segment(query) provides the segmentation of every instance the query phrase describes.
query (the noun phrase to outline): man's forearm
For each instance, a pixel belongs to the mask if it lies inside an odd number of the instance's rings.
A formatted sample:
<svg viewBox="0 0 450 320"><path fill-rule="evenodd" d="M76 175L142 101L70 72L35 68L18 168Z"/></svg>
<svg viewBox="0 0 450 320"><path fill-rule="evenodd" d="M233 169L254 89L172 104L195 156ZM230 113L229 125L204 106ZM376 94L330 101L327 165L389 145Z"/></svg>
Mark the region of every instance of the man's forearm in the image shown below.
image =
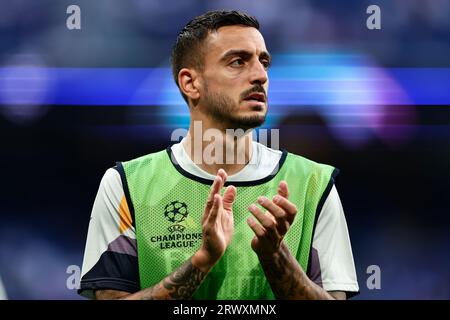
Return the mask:
<svg viewBox="0 0 450 320"><path fill-rule="evenodd" d="M207 273L203 272L192 263L192 258L188 259L181 267L165 278L161 282L154 286L140 291L125 297L125 299L143 300L166 299L190 299L205 277Z"/></svg>
<svg viewBox="0 0 450 320"><path fill-rule="evenodd" d="M319 300L335 299L329 293L309 279L297 261L292 255L283 241L282 243L279 252L270 257L259 257L259 259L267 279L277 299Z"/></svg>
<svg viewBox="0 0 450 320"><path fill-rule="evenodd" d="M190 299L201 284L213 265L205 261L204 257L201 253L197 252L180 267L157 284L153 286L131 294L113 290L102 290L96 291L96 299L112 299L135 300L181 300Z"/></svg>

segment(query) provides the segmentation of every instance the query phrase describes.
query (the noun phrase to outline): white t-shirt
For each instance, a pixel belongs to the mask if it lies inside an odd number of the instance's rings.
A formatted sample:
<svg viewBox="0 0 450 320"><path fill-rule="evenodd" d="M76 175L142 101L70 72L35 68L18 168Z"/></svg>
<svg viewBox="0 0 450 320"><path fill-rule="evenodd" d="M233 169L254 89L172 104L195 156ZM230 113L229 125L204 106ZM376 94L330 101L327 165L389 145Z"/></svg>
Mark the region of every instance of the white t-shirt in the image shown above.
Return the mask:
<svg viewBox="0 0 450 320"><path fill-rule="evenodd" d="M79 291L83 296L91 297L94 289L111 289L132 292L140 291L135 228L127 204L126 195L127 189L123 187L121 176L116 167L107 170L103 177L93 206L83 262L81 286ZM359 291L348 230L341 202L334 184L325 201L318 218L313 237L308 276L314 282L328 291L347 291L347 296L351 296ZM271 174L279 163L282 152L272 149L253 141L253 150L251 162L237 173L228 177L227 181L231 182L259 180ZM176 143L171 148L174 159L184 171L201 178L213 180L214 176L201 169L193 162L184 149L182 143Z"/></svg>

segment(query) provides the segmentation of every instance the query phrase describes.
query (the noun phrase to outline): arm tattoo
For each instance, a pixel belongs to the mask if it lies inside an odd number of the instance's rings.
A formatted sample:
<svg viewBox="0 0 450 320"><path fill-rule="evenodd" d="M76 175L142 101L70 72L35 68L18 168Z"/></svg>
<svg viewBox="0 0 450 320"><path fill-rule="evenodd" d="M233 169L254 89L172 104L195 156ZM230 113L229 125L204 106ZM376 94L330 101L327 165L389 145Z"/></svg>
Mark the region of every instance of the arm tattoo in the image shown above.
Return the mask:
<svg viewBox="0 0 450 320"><path fill-rule="evenodd" d="M142 290L135 293L120 297L118 297L119 299L134 300L165 300L186 299L190 299L202 282L207 274L200 270L192 264L192 259L187 260L180 268L176 270L156 285Z"/></svg>
<svg viewBox="0 0 450 320"><path fill-rule="evenodd" d="M282 242L279 253L268 259L260 257L260 262L265 273L267 279L277 299L300 299L305 300L328 299L334 298L327 292L309 279L297 261L292 255L286 245Z"/></svg>
<svg viewBox="0 0 450 320"><path fill-rule="evenodd" d="M206 275L206 274L201 271L193 265L190 258L185 264L175 271L162 281L162 285L168 292L170 299L190 299L196 290L202 282Z"/></svg>

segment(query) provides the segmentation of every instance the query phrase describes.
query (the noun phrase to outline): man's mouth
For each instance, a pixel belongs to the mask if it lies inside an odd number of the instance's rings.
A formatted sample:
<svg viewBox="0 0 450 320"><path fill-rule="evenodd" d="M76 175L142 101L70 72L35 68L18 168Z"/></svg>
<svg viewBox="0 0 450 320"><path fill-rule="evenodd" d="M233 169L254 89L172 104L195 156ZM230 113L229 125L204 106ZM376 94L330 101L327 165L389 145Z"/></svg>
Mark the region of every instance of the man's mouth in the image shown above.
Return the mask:
<svg viewBox="0 0 450 320"><path fill-rule="evenodd" d="M254 101L266 103L266 99L265 94L258 92L254 92L252 93L243 100L248 101Z"/></svg>

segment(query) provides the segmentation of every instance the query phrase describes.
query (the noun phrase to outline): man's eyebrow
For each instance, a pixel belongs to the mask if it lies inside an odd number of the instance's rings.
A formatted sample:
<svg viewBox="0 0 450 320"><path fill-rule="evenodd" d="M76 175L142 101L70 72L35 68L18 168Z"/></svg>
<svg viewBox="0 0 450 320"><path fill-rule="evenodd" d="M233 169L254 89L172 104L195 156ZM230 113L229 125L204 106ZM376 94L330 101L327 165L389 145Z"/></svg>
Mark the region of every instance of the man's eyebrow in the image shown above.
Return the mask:
<svg viewBox="0 0 450 320"><path fill-rule="evenodd" d="M221 57L221 60L225 60L231 57L236 56L240 56L248 58L252 56L252 53L249 51L241 49L232 49L228 51ZM269 60L269 63L272 59L272 58L269 52L265 51L262 51L259 56L260 58L264 58Z"/></svg>
<svg viewBox="0 0 450 320"><path fill-rule="evenodd" d="M262 53L261 51L260 58L264 58L268 60L270 64L272 60L272 57L270 53L266 51L263 51Z"/></svg>

